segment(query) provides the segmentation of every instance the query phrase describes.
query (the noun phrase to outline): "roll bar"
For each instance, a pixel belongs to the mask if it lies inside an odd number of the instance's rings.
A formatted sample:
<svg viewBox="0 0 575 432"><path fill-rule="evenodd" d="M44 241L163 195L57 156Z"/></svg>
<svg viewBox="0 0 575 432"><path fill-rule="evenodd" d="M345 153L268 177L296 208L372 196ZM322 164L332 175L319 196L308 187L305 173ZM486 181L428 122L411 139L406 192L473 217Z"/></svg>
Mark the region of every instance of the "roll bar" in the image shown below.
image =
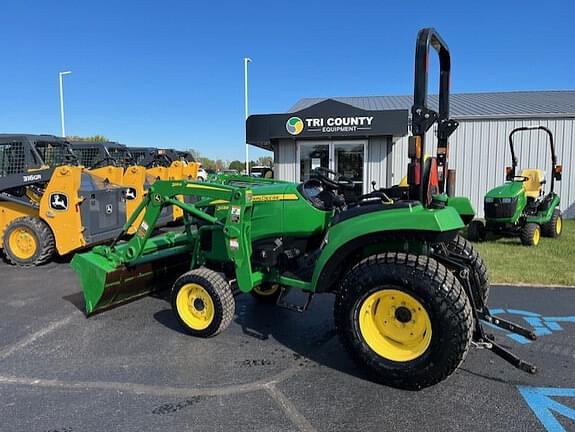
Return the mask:
<svg viewBox="0 0 575 432"><path fill-rule="evenodd" d="M418 32L416 45L414 95L414 102L411 110L412 116L412 134L415 138L414 143L414 151L410 151L409 156L413 165L419 161L419 183L417 193L419 201L423 202L423 179L425 160L425 133L434 123L438 122L437 136L438 140L437 151L437 163L440 194L445 191L447 173L448 169L448 139L458 126L458 122L449 118L450 77L451 71L451 64L450 53L447 45L436 30L432 28L424 28ZM439 93L439 109L438 113L430 109L427 105L429 53L430 47L436 51L439 57L440 74Z"/></svg>
<svg viewBox="0 0 575 432"><path fill-rule="evenodd" d="M514 146L513 137L516 133L520 132L536 130L542 130L548 135L551 152L552 166L552 170L550 192L554 192L554 183L555 179L560 180L561 178L561 172L557 170L557 159L555 151L553 136L551 130L544 126L529 126L519 127L512 130L509 136L509 142L512 159L512 166L511 173L508 174L508 178L515 177L518 160L515 153Z"/></svg>

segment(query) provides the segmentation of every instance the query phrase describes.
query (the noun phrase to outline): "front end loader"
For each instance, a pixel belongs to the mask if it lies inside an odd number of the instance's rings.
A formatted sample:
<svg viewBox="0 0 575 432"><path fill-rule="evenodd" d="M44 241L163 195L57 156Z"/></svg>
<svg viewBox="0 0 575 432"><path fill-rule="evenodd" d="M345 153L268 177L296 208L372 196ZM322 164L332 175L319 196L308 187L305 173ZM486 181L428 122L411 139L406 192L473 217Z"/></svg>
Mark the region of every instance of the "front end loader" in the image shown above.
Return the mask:
<svg viewBox="0 0 575 432"><path fill-rule="evenodd" d="M9 263L25 267L39 265L50 260L54 254L64 255L82 248L114 239L122 229L125 219L125 189L106 182L77 165L77 160L67 141L50 135L14 135L2 134L0 138L0 245Z"/></svg>
<svg viewBox="0 0 575 432"><path fill-rule="evenodd" d="M138 211L145 213L136 235L127 242L98 247L74 257L72 264L80 279L88 315L171 283L171 306L180 324L191 335L210 338L224 330L235 316L234 290L252 295L257 299L303 313L315 294L328 293L335 295L334 319L339 336L352 357L383 383L403 388L418 389L438 383L453 373L465 358L470 345L489 349L522 370L534 372L536 368L503 348L483 331L482 320L535 339L535 334L506 321L492 318L485 303L489 287L485 265L475 249L458 234L473 211L468 199L443 193L454 186L447 181L448 137L458 124L448 117L450 58L446 44L433 29L422 29L417 36L416 73L407 197L394 199L381 190L366 194L353 203L347 203L343 193L355 186L351 179L324 168L315 169L310 179L300 184L260 178L222 176L207 182L160 180L154 183ZM439 114L427 107L427 67L430 47L439 52L441 73ZM177 206L183 211L183 231L152 236L162 207ZM438 157L425 160L425 131L438 122ZM293 305L285 297L291 288L307 294L306 303ZM177 196L194 198L186 203Z"/></svg>

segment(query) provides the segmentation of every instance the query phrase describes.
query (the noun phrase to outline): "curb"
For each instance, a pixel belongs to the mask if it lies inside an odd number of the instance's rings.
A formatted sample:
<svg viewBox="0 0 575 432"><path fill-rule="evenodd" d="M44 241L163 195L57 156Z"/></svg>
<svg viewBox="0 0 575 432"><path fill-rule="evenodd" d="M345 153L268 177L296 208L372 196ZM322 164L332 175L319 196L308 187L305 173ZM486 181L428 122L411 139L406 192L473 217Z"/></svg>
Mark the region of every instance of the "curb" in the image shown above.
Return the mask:
<svg viewBox="0 0 575 432"><path fill-rule="evenodd" d="M491 286L498 287L503 287L507 286L512 287L517 287L540 288L547 288L568 289L575 289L575 286L569 285L560 285L554 284L550 285L546 284L528 283L505 283L498 282L494 283L490 283Z"/></svg>

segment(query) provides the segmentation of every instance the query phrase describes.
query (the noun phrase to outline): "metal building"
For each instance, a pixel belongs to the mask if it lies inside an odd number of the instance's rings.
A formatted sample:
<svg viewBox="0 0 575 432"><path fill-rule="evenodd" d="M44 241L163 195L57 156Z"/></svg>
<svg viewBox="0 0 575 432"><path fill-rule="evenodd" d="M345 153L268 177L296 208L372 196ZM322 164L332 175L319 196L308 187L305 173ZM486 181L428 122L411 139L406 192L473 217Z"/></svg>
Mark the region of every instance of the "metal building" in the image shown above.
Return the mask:
<svg viewBox="0 0 575 432"><path fill-rule="evenodd" d="M296 103L287 113L250 116L247 125L247 142L274 151L275 173L277 178L296 182L303 181L315 166L325 166L353 177L357 185L357 193L367 192L374 180L381 188L397 184L407 172L407 140L412 96L376 96L370 97L307 98ZM508 140L509 133L516 127L531 125L544 125L553 131L558 161L563 167L563 180L555 187L562 199L561 207L566 217L575 217L575 132L575 91L531 91L514 92L452 94L451 99L451 116L460 122L459 128L451 135L449 166L457 170L456 194L470 197L479 215L483 213L483 196L487 190L503 182L505 177L505 167L511 164ZM520 168L540 168L550 173L551 159L546 136L540 132L534 131L516 135ZM430 106L436 110L437 97L430 95ZM430 135L427 143L435 142ZM434 127L427 134L435 134Z"/></svg>

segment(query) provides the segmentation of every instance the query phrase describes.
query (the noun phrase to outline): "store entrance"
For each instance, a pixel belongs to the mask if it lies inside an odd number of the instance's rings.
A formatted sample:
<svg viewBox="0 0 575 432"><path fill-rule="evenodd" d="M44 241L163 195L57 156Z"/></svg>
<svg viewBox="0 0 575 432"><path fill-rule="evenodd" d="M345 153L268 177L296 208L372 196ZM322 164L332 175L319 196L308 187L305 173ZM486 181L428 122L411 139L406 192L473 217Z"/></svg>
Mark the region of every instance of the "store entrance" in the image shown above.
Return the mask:
<svg viewBox="0 0 575 432"><path fill-rule="evenodd" d="M365 193L365 180L366 154L367 140L359 140L339 141L332 140L328 141L298 141L299 182L309 179L310 172L315 168L320 167L325 167L342 174L353 180L355 186L353 190L344 192L346 200L353 201L362 194Z"/></svg>

